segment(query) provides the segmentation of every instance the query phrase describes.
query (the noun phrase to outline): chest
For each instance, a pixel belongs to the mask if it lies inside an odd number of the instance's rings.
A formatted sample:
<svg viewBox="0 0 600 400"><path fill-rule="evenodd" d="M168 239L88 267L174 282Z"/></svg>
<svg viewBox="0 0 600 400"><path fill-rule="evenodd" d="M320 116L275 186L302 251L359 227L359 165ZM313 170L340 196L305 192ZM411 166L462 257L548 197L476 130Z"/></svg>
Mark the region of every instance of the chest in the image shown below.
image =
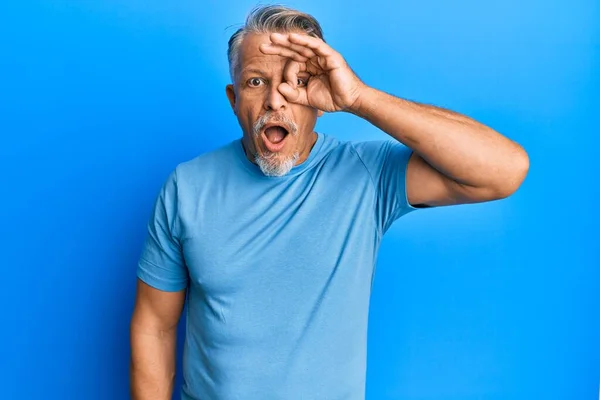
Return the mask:
<svg viewBox="0 0 600 400"><path fill-rule="evenodd" d="M315 177L269 186L225 185L215 187L198 195L193 205L185 208L193 211L186 215L182 245L191 281L206 294L225 295L242 291L300 287L328 282L335 275L345 275L344 279L368 277L376 245L373 194L367 180L354 180L348 176L330 176L325 179Z"/></svg>

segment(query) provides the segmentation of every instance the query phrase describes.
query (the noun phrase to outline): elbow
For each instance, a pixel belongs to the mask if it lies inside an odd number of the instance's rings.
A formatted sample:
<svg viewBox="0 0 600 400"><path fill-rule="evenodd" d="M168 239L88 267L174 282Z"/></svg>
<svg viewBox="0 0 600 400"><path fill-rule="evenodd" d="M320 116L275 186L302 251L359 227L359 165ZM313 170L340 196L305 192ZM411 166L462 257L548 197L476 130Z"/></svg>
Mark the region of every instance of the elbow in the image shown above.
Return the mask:
<svg viewBox="0 0 600 400"><path fill-rule="evenodd" d="M501 175L501 179L496 183L494 191L496 199L503 199L511 196L520 188L526 177L529 171L530 163L529 156L523 149L519 147L518 151L511 157L511 161L506 164L507 168Z"/></svg>

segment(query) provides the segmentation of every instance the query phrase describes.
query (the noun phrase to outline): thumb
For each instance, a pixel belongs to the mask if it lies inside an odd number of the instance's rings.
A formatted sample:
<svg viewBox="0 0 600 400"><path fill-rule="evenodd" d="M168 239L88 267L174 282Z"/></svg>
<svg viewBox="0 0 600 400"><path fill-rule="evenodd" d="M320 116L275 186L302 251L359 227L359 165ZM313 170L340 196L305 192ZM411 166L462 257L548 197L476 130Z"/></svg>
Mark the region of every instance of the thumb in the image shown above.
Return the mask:
<svg viewBox="0 0 600 400"><path fill-rule="evenodd" d="M297 103L303 105L308 105L306 94L306 91L299 88L293 88L289 83L285 82L278 85L278 91L285 97L288 102Z"/></svg>

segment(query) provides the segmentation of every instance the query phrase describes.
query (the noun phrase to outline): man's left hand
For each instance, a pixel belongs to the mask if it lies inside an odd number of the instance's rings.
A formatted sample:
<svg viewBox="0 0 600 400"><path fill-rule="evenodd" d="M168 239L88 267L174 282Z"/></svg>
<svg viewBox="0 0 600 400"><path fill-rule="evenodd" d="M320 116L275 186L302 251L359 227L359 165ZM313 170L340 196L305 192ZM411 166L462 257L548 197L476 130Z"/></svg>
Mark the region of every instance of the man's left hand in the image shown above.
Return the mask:
<svg viewBox="0 0 600 400"><path fill-rule="evenodd" d="M291 33L272 33L270 36L271 44L261 44L260 49L264 54L277 55L289 58L284 70L284 82L279 85L278 90L285 96L288 101L312 107L325 112L347 111L352 112L356 111L359 103L361 94L364 90L365 86L348 65L342 56L320 39L305 34ZM303 79L303 75L307 75L307 79Z"/></svg>

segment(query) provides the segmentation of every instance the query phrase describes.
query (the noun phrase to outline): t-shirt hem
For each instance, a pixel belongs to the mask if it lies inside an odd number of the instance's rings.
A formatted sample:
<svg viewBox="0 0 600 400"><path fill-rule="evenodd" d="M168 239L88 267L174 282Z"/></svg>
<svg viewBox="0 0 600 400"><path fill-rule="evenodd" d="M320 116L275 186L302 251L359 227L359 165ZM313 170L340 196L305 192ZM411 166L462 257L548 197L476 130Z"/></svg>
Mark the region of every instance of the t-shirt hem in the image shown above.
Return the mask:
<svg viewBox="0 0 600 400"><path fill-rule="evenodd" d="M175 292L183 290L187 287L187 282L171 282L163 279L156 276L144 269L144 264L152 266L152 264L142 259L138 262L137 277L145 283L157 289L162 291Z"/></svg>

